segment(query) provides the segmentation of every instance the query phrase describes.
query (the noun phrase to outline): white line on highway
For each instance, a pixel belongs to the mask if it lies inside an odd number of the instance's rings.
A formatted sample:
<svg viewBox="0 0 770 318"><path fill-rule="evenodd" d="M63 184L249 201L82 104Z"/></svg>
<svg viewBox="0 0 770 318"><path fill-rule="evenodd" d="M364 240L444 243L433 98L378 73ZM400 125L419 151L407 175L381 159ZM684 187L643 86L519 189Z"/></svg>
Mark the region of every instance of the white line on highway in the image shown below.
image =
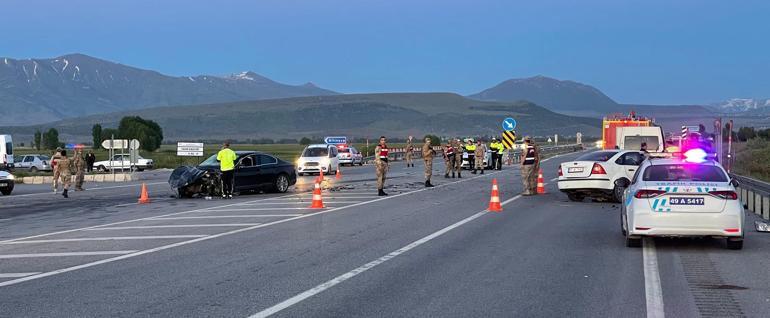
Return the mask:
<svg viewBox="0 0 770 318"><path fill-rule="evenodd" d="M663 298L655 245L653 238L644 238L643 243L643 260L645 283L646 306L647 316L649 318L662 318L665 316Z"/></svg>
<svg viewBox="0 0 770 318"><path fill-rule="evenodd" d="M235 209L217 209L197 211L193 213L221 212L242 211L262 211L285 210L312 210L308 207L275 207L271 208L245 208L239 209L241 208Z"/></svg>
<svg viewBox="0 0 770 318"><path fill-rule="evenodd" d="M38 240L16 241L4 243L0 243L0 245L28 244L45 243L59 243L72 242L95 241L127 240L144 240L167 239L177 239L198 238L207 236L205 235L161 235L159 236L133 236L111 237L99 237L77 238L60 239Z"/></svg>
<svg viewBox="0 0 770 318"><path fill-rule="evenodd" d="M130 187L134 187L141 186L141 183L137 183L135 184L115 186L87 188L83 191L90 191L110 189ZM13 198L30 196L45 195L54 195L52 192L47 190L48 191L37 193L22 194L10 196L3 196L9 198ZM154 183L146 183L147 187L148 186L163 184L167 184L167 182L156 182Z"/></svg>
<svg viewBox="0 0 770 318"><path fill-rule="evenodd" d="M200 216L174 217L158 218L152 220L177 220L200 219L207 219L228 218L244 218L267 217L291 217L300 215L302 214L294 214L272 215L257 215L259 214L253 215L248 214L246 215L222 215Z"/></svg>
<svg viewBox="0 0 770 318"><path fill-rule="evenodd" d="M29 276L38 274L41 272L29 272L27 273L0 273L0 278L16 278Z"/></svg>
<svg viewBox="0 0 770 318"><path fill-rule="evenodd" d="M259 223L237 223L233 224L199 224L177 225L159 225L137 226L110 227L102 227L98 228L86 229L86 231L99 231L120 230L143 229L175 228L186 228L209 227L236 227L253 226L261 224Z"/></svg>
<svg viewBox="0 0 770 318"><path fill-rule="evenodd" d="M328 199L373 199L378 197L376 196L341 196L326 194L321 194L324 199L330 198ZM309 196L292 198L268 199L271 201L284 201L299 200L308 201L312 200L312 195L307 195Z"/></svg>
<svg viewBox="0 0 770 318"><path fill-rule="evenodd" d="M422 238L407 245L359 267L303 292L275 305L248 317L251 318L260 318L270 316L324 291L392 259L434 239L479 217L489 212L484 210ZM500 205L504 205L520 198L521 194L505 201Z"/></svg>
<svg viewBox="0 0 770 318"><path fill-rule="evenodd" d="M558 177L557 177L550 179L550 182L553 182L558 180Z"/></svg>
<svg viewBox="0 0 770 318"><path fill-rule="evenodd" d="M19 254L12 254L0 255L0 259L32 258L45 257L56 257L79 256L89 256L112 255L118 255L129 254L137 252L136 250L125 250L121 251L102 251L80 252L72 252L50 253L41 253Z"/></svg>
<svg viewBox="0 0 770 318"><path fill-rule="evenodd" d="M279 205L288 205L303 204L307 205L311 203L309 199L308 201L286 202L265 202L251 203L247 203L239 204L239 206L256 206ZM323 200L324 203L335 204L339 204L358 203L363 201L339 201L327 200Z"/></svg>

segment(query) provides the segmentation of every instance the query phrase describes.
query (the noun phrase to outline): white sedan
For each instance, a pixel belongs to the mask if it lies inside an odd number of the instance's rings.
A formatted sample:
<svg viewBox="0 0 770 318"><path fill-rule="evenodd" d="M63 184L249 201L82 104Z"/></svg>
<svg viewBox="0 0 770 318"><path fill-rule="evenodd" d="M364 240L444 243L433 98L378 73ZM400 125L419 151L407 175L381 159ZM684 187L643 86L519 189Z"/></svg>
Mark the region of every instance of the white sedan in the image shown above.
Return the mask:
<svg viewBox="0 0 770 318"><path fill-rule="evenodd" d="M135 163L131 163L129 155L122 155L118 154L113 156L112 160L107 160L95 162L94 166L97 171L104 172L110 171L110 169L121 170L126 170L130 169L139 171L143 171L145 169L152 169L154 165L153 159L146 159L138 155Z"/></svg>
<svg viewBox="0 0 770 318"><path fill-rule="evenodd" d="M642 164L624 195L621 211L621 230L625 237L627 247L640 247L642 237L667 236L679 237L685 236L725 238L728 249L742 249L744 216L743 209L733 184L724 169L716 162L709 160L690 161L681 159L651 159Z"/></svg>
<svg viewBox="0 0 770 318"><path fill-rule="evenodd" d="M604 150L585 154L579 157L575 161L562 163L558 168L558 187L560 191L565 193L571 201L581 201L586 197L609 198L617 202L621 200L624 190L628 186L638 167L646 158L645 154L638 151L616 150Z"/></svg>

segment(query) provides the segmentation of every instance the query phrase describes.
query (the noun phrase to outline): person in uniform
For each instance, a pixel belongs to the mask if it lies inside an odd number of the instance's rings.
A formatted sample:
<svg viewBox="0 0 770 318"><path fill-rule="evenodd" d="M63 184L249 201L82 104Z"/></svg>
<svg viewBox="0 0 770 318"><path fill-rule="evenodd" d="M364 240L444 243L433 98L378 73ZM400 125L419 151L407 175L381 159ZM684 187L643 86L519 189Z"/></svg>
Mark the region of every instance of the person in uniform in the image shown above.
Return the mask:
<svg viewBox="0 0 770 318"><path fill-rule="evenodd" d="M70 183L71 177L71 162L67 156L66 150L60 150L58 157L57 156L55 160L56 164L56 168L58 172L56 178L60 178L60 181L63 187L63 192L62 194L64 198L68 198L68 191ZM55 184L58 181L54 180Z"/></svg>
<svg viewBox="0 0 770 318"><path fill-rule="evenodd" d="M422 148L422 154L424 162L425 182L425 187L434 187L431 183L432 169L433 158L435 153L431 146L431 138L427 137L426 136L424 144Z"/></svg>
<svg viewBox="0 0 770 318"><path fill-rule="evenodd" d="M473 141L473 139L468 138L469 139L466 139L465 150L466 154L467 152L468 168L470 170L472 170L472 173L475 174L475 151L476 147Z"/></svg>
<svg viewBox="0 0 770 318"><path fill-rule="evenodd" d="M455 178L455 171L454 173L455 165L455 152L453 144L453 141L449 141L444 148L444 158L446 167L445 172L445 178L449 178L450 173L451 171L452 178Z"/></svg>
<svg viewBox="0 0 770 318"><path fill-rule="evenodd" d="M375 166L377 181L378 196L385 196L388 194L384 192L384 185L387 171L389 167L388 156L388 147L386 143L386 137L382 135L379 139L379 142L375 149Z"/></svg>
<svg viewBox="0 0 770 318"><path fill-rule="evenodd" d="M73 162L76 174L75 175L75 191L83 191L84 176L86 167L86 163L85 159L82 154L82 150L79 149L75 151L75 155L73 159Z"/></svg>
<svg viewBox="0 0 770 318"><path fill-rule="evenodd" d="M493 136L492 140L489 145L489 149L491 150L491 155L490 157L491 161L490 163L491 169L496 169L497 165L498 157L497 159L498 149L498 144L497 139Z"/></svg>
<svg viewBox="0 0 770 318"><path fill-rule="evenodd" d="M61 157L61 152L64 151L60 148L57 148L53 155L51 159L52 168L53 172L53 180L52 185L54 194L58 193L60 174L58 167L58 161Z"/></svg>
<svg viewBox="0 0 770 318"><path fill-rule="evenodd" d="M524 145L521 157L521 176L524 189L522 195L528 196L531 195L536 194L537 174L537 168L539 165L539 154L535 145L530 136L526 136L524 139Z"/></svg>
<svg viewBox="0 0 770 318"><path fill-rule="evenodd" d="M481 139L478 139L475 146L474 153L474 169L472 173L475 174L477 170L480 170L483 175L485 168L484 164L484 160L486 152L486 146L482 143Z"/></svg>
<svg viewBox="0 0 770 318"><path fill-rule="evenodd" d="M454 141L455 157L453 177L454 177L455 171L457 174L457 178L462 178L461 176L463 156L463 147L461 142L460 139L455 139Z"/></svg>
<svg viewBox="0 0 770 318"><path fill-rule="evenodd" d="M96 159L94 153L91 151L90 150L86 156L86 162L87 172L89 172L89 173L93 171L93 167Z"/></svg>
<svg viewBox="0 0 770 318"><path fill-rule="evenodd" d="M413 136L408 136L408 138L406 148L406 159L407 167L414 167L413 158L414 145L413 144Z"/></svg>
<svg viewBox="0 0 770 318"><path fill-rule="evenodd" d="M220 168L222 184L222 199L232 199L233 195L234 176L235 162L237 158L237 154L232 150L230 148L230 144L225 141L221 150L217 154L216 158L220 163Z"/></svg>

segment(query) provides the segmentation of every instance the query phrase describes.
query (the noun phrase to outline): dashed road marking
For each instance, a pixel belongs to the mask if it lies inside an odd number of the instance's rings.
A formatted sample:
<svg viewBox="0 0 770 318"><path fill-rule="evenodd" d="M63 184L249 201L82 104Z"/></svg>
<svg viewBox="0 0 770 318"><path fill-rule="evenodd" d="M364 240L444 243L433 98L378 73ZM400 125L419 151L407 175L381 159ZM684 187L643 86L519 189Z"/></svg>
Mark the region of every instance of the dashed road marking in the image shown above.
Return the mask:
<svg viewBox="0 0 770 318"><path fill-rule="evenodd" d="M646 308L648 318L662 318L665 316L663 298L659 270L655 246L654 240L651 238L644 238L643 243L643 261L645 284Z"/></svg>
<svg viewBox="0 0 770 318"><path fill-rule="evenodd" d="M47 257L57 257L80 256L90 256L113 255L119 255L135 253L137 250L125 250L121 251L119 250L117 251L101 251L79 252L72 252L50 253L40 253L18 254L12 254L0 255L0 259L32 258Z"/></svg>
<svg viewBox="0 0 770 318"><path fill-rule="evenodd" d="M39 272L29 272L27 273L0 273L0 278L17 278L29 276L39 274Z"/></svg>
<svg viewBox="0 0 770 318"><path fill-rule="evenodd" d="M233 224L199 224L177 225L159 225L137 226L108 227L104 227L88 229L85 231L100 231L121 230L144 229L176 228L186 228L209 227L242 227L259 225L261 223L237 223Z"/></svg>
<svg viewBox="0 0 770 318"><path fill-rule="evenodd" d="M263 215L255 214L251 215L247 214L248 215L222 215L200 216L173 217L156 218L152 220L179 220L202 219L207 219L228 218L238 218L273 217L291 217L300 215L302 214L291 214L269 215Z"/></svg>
<svg viewBox="0 0 770 318"><path fill-rule="evenodd" d="M132 236L110 237L99 237L77 238L58 239L40 240L12 241L12 242L0 243L0 245L32 244L45 243L58 243L73 242L96 241L128 240L146 240L169 239L177 239L198 238L207 236L205 235L160 235L158 236Z"/></svg>

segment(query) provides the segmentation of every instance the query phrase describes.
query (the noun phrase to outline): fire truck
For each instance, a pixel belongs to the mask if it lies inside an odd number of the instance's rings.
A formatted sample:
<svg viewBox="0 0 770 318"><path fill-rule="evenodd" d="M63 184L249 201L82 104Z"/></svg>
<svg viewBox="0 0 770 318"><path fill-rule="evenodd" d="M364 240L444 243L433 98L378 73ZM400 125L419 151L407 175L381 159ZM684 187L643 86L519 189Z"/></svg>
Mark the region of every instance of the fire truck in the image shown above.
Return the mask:
<svg viewBox="0 0 770 318"><path fill-rule="evenodd" d="M665 148L663 131L661 127L655 124L653 119L644 117L639 117L633 111L627 115L623 115L617 114L608 116L603 119L602 130L602 149L640 150L643 143L646 144L648 152L664 152Z"/></svg>

